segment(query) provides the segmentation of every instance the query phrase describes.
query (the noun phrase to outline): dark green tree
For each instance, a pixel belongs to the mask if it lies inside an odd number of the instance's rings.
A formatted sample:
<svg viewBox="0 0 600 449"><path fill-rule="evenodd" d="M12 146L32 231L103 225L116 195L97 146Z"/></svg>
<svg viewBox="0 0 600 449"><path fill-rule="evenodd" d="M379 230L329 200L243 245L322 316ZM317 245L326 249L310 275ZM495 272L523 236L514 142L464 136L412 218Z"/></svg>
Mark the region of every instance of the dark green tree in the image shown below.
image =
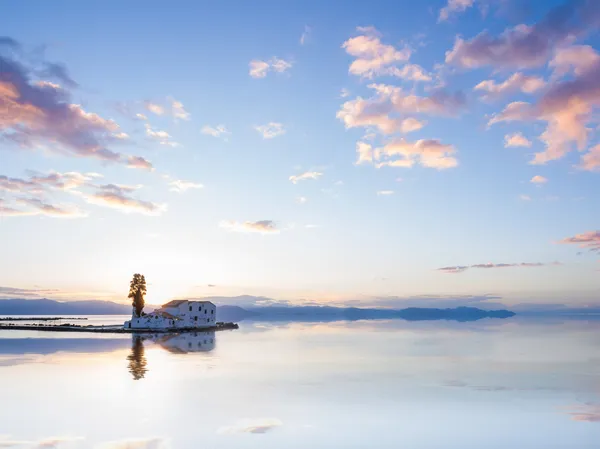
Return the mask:
<svg viewBox="0 0 600 449"><path fill-rule="evenodd" d="M140 317L141 316L145 303L144 297L146 293L146 283L144 275L139 274L135 273L130 283L130 289L128 297L132 299L132 305L135 311L135 316Z"/></svg>

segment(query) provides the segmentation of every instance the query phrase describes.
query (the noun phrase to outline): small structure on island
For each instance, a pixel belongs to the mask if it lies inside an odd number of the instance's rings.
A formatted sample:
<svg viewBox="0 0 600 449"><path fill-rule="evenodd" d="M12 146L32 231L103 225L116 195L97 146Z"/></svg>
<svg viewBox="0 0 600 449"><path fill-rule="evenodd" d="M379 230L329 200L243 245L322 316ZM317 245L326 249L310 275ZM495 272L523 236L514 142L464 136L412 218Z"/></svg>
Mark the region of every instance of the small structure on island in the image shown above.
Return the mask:
<svg viewBox="0 0 600 449"><path fill-rule="evenodd" d="M128 297L132 299L132 318L124 323L123 329L157 330L210 328L216 326L216 307L211 301L177 300L173 300L165 304L152 312L147 314L143 312L145 304L146 284L145 277L140 274L134 274L130 285L130 289Z"/></svg>
<svg viewBox="0 0 600 449"><path fill-rule="evenodd" d="M216 305L209 301L174 300L167 303L150 313L146 314L142 312L140 316L136 316L135 307L132 312L132 318L124 323L124 328L129 329L161 329L165 330L172 329L211 328L216 326Z"/></svg>

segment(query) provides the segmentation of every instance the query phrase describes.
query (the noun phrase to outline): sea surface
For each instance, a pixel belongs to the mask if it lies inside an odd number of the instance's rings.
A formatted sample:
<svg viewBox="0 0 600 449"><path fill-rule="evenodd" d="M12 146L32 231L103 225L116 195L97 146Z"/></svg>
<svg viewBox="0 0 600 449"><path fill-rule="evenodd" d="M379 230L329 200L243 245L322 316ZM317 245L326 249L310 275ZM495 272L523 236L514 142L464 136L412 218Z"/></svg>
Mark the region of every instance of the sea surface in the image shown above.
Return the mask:
<svg viewBox="0 0 600 449"><path fill-rule="evenodd" d="M0 331L0 447L82 449L318 448L463 449L598 449L600 445L600 321L516 318L505 320L408 322L400 320L317 323L241 323L240 329L169 336ZM87 324L118 324L128 317L91 317Z"/></svg>

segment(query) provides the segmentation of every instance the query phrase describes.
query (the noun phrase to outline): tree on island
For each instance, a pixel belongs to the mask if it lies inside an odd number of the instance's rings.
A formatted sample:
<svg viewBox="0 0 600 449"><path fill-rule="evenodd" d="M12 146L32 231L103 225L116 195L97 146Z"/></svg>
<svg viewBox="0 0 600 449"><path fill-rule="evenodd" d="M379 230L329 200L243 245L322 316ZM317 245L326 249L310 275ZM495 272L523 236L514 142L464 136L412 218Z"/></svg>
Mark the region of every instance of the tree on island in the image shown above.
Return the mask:
<svg viewBox="0 0 600 449"><path fill-rule="evenodd" d="M132 305L135 312L135 316L139 317L143 315L142 314L145 303L144 297L146 293L146 283L144 275L139 274L135 273L130 283L130 289L128 297L132 299Z"/></svg>

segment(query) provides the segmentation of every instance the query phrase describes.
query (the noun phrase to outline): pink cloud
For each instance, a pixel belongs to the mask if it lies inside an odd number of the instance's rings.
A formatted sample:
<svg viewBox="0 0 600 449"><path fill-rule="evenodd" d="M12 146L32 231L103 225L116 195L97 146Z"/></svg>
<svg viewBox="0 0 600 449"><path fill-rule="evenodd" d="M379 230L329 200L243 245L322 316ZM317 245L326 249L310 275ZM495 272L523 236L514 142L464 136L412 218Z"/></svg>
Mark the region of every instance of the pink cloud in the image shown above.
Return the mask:
<svg viewBox="0 0 600 449"><path fill-rule="evenodd" d="M26 192L32 194L37 194L45 192L49 188L64 190L69 190L84 185L92 180L102 176L96 173L89 173L69 172L63 173L55 172L51 172L46 175L33 173L28 180L17 178L10 178L0 174L0 190L16 193L22 193Z"/></svg>
<svg viewBox="0 0 600 449"><path fill-rule="evenodd" d="M135 168L144 169L150 171L154 170L153 169L153 165L148 161L145 158L136 156L130 156L127 161L127 166L131 168Z"/></svg>
<svg viewBox="0 0 600 449"><path fill-rule="evenodd" d="M126 213L140 213L146 215L161 215L167 208L166 204L160 204L149 201L141 200L132 196L142 185L132 186L117 184L105 184L103 185L93 185L87 186L94 190L93 193L74 191L73 193L84 199L88 203L120 210Z"/></svg>
<svg viewBox="0 0 600 449"><path fill-rule="evenodd" d="M408 61L412 53L408 47L398 51L393 45L382 44L379 34L374 28L369 27L365 28L358 28L363 34L349 39L343 43L342 48L344 48L348 54L356 58L351 64L349 68L349 73L363 77L368 78L384 73L387 69L397 63Z"/></svg>
<svg viewBox="0 0 600 449"><path fill-rule="evenodd" d="M530 147L532 144L530 140L529 140L519 132L511 134L505 135L505 147Z"/></svg>
<svg viewBox="0 0 600 449"><path fill-rule="evenodd" d="M373 127L382 134L405 133L421 129L425 123L411 115L417 114L440 115L457 115L465 105L465 99L462 93L450 93L438 90L433 92L428 96L421 96L410 93L406 93L399 87L383 84L371 84L367 86L376 93L373 97L366 99L360 97L343 103L336 115L344 124L347 129L359 127Z"/></svg>
<svg viewBox="0 0 600 449"><path fill-rule="evenodd" d="M475 0L448 0L447 5L439 10L438 22L442 22L448 20L451 15L463 12L469 8L473 6Z"/></svg>
<svg viewBox="0 0 600 449"><path fill-rule="evenodd" d="M504 121L545 121L547 125L545 131L539 136L546 146L545 151L536 153L531 164L544 164L550 161L559 159L575 149L582 151L586 149L589 131L587 124L592 121L592 112L600 106L600 62L593 65L579 64L579 75L573 79L559 80L551 86L536 104L532 104L521 102L514 102L510 104L500 113L496 115L489 121L489 125ZM585 169L596 169L596 149L591 152L583 156L581 167Z"/></svg>
<svg viewBox="0 0 600 449"><path fill-rule="evenodd" d="M39 70L29 68L8 56L0 54L0 136L4 140L29 148L41 146L53 151L80 157L91 157L111 162L126 163L126 159L119 153L108 148L109 144L117 142L125 136L116 122L85 110L79 105L70 103L70 96L68 91L51 82L32 82L31 77L41 74ZM77 84L68 77L66 70L63 66L51 63L44 63L44 74L59 80L69 87Z"/></svg>
<svg viewBox="0 0 600 449"><path fill-rule="evenodd" d="M28 215L41 215L59 218L78 218L87 216L88 214L74 207L70 206L54 205L43 201L37 198L20 198L15 201L21 204L29 207L31 211Z"/></svg>
<svg viewBox="0 0 600 449"><path fill-rule="evenodd" d="M399 138L375 150L374 155L377 167L389 166L392 167L411 167L416 164L420 164L424 167L433 168L440 170L456 167L458 162L454 155L456 151L452 145L442 144L438 139L421 139L414 142L409 142L402 138Z"/></svg>
<svg viewBox="0 0 600 449"><path fill-rule="evenodd" d="M531 178L530 182L536 184L544 184L548 182L548 179L540 175L536 175Z"/></svg>
<svg viewBox="0 0 600 449"><path fill-rule="evenodd" d="M585 170L592 171L600 171L600 145L597 145L592 148L586 154L582 156L581 161L581 168Z"/></svg>
<svg viewBox="0 0 600 449"><path fill-rule="evenodd" d="M553 58L548 65L554 69L554 76L562 76L572 71L575 75L580 76L590 71L596 65L600 62L600 56L590 45L574 45L557 49Z"/></svg>
<svg viewBox="0 0 600 449"><path fill-rule="evenodd" d="M558 243L563 244L571 244L579 246L580 248L587 249L591 251L596 251L600 252L600 231L588 231L574 236L565 238L559 241Z"/></svg>
<svg viewBox="0 0 600 449"><path fill-rule="evenodd" d="M507 29L500 35L492 36L486 30L470 40L457 38L452 49L446 53L446 63L470 69L486 66L504 69L540 67L546 63L557 46L564 43L569 39L583 35L590 30L596 29L600 24L600 4L595 1L583 1L579 2L569 2L551 9L542 20L531 26L523 24Z"/></svg>
<svg viewBox="0 0 600 449"><path fill-rule="evenodd" d="M521 92L530 94L537 91L545 86L545 81L540 77L526 75L520 72L517 72L501 83L497 83L493 80L486 80L481 82L474 87L474 90L485 92L484 99L493 99L516 92Z"/></svg>
<svg viewBox="0 0 600 449"><path fill-rule="evenodd" d="M238 232L249 233L272 234L276 234L280 232L275 222L271 220L262 220L254 222L247 221L245 222L240 222L234 221L228 220L230 221L224 221L220 223L220 227L231 231Z"/></svg>

